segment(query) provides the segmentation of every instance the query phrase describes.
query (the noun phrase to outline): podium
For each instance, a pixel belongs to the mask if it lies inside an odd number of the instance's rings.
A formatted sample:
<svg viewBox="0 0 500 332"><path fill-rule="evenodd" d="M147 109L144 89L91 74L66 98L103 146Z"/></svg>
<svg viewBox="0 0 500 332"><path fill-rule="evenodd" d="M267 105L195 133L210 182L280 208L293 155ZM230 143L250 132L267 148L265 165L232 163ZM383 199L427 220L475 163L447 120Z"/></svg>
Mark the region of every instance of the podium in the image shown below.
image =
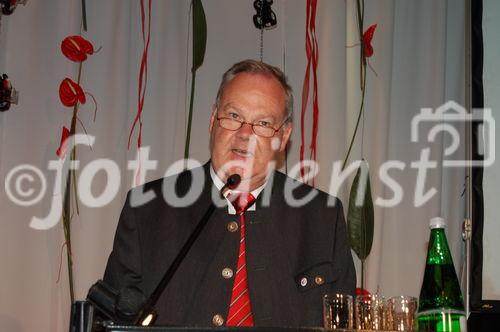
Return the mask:
<svg viewBox="0 0 500 332"><path fill-rule="evenodd" d="M180 326L149 326L145 327L139 326L119 325L108 322L104 322L99 331L104 327L104 331L109 332L144 332L148 331L159 332L331 332L331 330L320 327L209 327L204 327L190 326L186 327ZM93 331L92 326L93 320L94 309L87 301L78 301L72 304L71 317L70 332L89 332ZM336 332L376 332L371 330L341 329L337 329ZM384 331L387 332L397 332L395 331Z"/></svg>
<svg viewBox="0 0 500 332"><path fill-rule="evenodd" d="M146 331L165 332L331 332L332 330L319 327L164 327L160 326L152 327L124 326L116 326L108 326L106 329L107 332L142 332ZM377 331L366 330L344 329L337 329L338 332L375 332ZM384 331L388 332L392 331Z"/></svg>
<svg viewBox="0 0 500 332"><path fill-rule="evenodd" d="M155 326L149 327L127 326L108 326L105 332L142 332L146 331L163 332L323 332L330 331L323 328L306 327L302 328L282 327L177 327ZM352 330L335 330L342 332L348 332ZM359 329L355 332L361 332Z"/></svg>

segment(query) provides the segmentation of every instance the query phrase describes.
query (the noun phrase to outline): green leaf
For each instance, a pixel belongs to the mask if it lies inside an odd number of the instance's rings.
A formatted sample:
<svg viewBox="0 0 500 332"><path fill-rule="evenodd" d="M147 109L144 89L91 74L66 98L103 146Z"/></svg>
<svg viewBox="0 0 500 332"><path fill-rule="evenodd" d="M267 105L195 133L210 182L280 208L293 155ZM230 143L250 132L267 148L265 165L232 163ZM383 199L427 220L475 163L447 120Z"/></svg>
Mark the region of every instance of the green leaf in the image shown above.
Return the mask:
<svg viewBox="0 0 500 332"><path fill-rule="evenodd" d="M83 30L86 31L87 31L87 26L86 9L86 0L82 0L82 16Z"/></svg>
<svg viewBox="0 0 500 332"><path fill-rule="evenodd" d="M349 204L347 219L347 225L350 243L351 247L355 252L359 259L364 260L369 254L371 250L373 240L374 224L374 213L372 196L367 162L363 160L357 172L350 191ZM355 203L361 203L359 205ZM356 201L358 197L358 202Z"/></svg>
<svg viewBox="0 0 500 332"><path fill-rule="evenodd" d="M193 6L192 10L193 26L193 59L192 72L196 71L203 63L206 49L207 35L207 27L205 14L201 0L193 0L192 2Z"/></svg>
<svg viewBox="0 0 500 332"><path fill-rule="evenodd" d="M206 18L201 0L192 0L193 28L193 54L192 58L193 62L192 69L191 89L189 110L185 144L184 157L186 160L189 156L192 121L195 86L196 71L203 63L206 48L207 34Z"/></svg>

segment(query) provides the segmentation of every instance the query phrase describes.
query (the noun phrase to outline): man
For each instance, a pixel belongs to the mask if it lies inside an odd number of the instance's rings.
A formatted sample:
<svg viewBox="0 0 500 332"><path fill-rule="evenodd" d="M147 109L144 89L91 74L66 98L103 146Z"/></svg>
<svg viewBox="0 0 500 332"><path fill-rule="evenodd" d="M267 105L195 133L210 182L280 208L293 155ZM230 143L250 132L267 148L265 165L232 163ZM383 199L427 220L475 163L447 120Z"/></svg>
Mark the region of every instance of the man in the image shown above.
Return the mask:
<svg viewBox="0 0 500 332"><path fill-rule="evenodd" d="M242 326L322 326L322 296L327 293L355 293L355 273L346 235L342 206L338 200L309 186L300 183L273 169L277 153L284 151L292 130L292 93L284 75L279 69L257 61L247 60L236 64L224 74L213 109L209 125L211 160L203 166L176 176L151 182L130 192L121 215L112 252L109 259L104 280L117 289L132 285L140 288L146 296L150 295L213 200L219 205L155 306L158 313L157 325ZM223 200L228 204L221 207L216 194L232 174L241 175L241 184ZM189 206L177 205L165 197L165 192L174 192L179 197L187 197L191 188L198 188L201 193ZM138 192L155 192L155 199L136 207L131 198ZM292 206L289 195L294 201L304 199L302 206ZM237 202L250 201L249 207L240 207ZM204 184L197 183L199 178L205 178Z"/></svg>

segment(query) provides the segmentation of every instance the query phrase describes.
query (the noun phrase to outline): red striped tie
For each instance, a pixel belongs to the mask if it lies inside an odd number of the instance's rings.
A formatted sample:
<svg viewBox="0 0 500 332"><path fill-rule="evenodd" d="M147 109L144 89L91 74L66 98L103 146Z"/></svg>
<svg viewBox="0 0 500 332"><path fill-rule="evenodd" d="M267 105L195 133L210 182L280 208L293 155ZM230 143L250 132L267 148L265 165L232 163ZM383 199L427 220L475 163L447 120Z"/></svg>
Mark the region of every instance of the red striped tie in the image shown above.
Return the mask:
<svg viewBox="0 0 500 332"><path fill-rule="evenodd" d="M250 193L244 194L233 195L228 197L232 203L240 217L240 246L237 267L228 315L227 326L254 326L254 320L251 308L251 304L248 289L245 247L245 224L244 211L255 202L254 196Z"/></svg>

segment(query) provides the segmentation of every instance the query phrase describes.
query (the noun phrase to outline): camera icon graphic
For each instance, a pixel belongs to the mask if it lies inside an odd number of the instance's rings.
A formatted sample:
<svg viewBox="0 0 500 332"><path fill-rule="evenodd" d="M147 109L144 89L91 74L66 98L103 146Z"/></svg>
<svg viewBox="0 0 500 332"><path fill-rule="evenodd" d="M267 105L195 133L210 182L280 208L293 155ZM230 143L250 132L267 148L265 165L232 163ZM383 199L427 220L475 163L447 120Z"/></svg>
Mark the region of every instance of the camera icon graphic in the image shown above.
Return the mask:
<svg viewBox="0 0 500 332"><path fill-rule="evenodd" d="M443 167L487 167L493 164L495 160L495 121L492 115L491 109L474 109L470 113L461 105L453 101L448 101L434 110L434 113L432 108L422 108L420 113L413 117L411 124L411 142L419 142L419 126L426 122L436 124L427 132L427 142L434 142L440 132L445 132L451 136L451 143L444 149L443 162ZM478 154L482 156L483 160L469 160L465 159L455 160L446 158L451 156L456 152L460 145L460 134L457 125L461 123L468 125L476 122L478 126L470 126L477 129L478 144L477 148Z"/></svg>

